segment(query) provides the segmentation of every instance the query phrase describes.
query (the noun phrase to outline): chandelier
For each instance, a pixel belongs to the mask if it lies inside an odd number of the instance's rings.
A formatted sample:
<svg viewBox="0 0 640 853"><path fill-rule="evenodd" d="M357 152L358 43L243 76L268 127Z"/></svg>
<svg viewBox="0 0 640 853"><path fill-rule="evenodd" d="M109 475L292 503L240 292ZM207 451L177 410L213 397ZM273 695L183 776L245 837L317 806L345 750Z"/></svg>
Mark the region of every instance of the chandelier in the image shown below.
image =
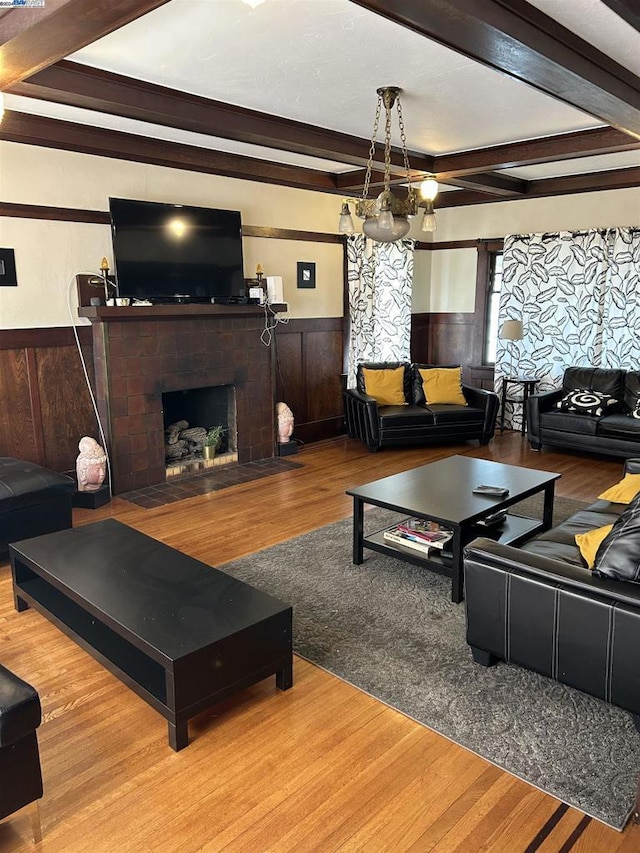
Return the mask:
<svg viewBox="0 0 640 853"><path fill-rule="evenodd" d="M422 231L434 231L436 226L433 202L438 191L437 181L432 176L421 184L422 202L418 202L417 196L411 182L405 132L398 87L382 87L377 90L378 100L362 195L360 199L343 199L339 222L339 234L354 234L354 227L349 204L354 201L356 215L363 220L363 233L376 242L394 242L406 236L410 229L409 217L417 216L420 207L425 209L422 225ZM402 146L402 152L408 190L405 198L399 198L390 190L391 170L391 115L394 104L397 106L398 122ZM379 124L383 106L385 115L385 128L383 190L375 199L368 199Z"/></svg>

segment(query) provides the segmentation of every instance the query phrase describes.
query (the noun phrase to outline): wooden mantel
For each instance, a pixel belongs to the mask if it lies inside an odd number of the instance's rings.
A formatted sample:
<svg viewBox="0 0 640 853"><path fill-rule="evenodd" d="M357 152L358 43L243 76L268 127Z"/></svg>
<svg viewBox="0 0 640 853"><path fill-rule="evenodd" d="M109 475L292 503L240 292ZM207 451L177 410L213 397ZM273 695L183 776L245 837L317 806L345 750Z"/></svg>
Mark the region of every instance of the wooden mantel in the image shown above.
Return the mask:
<svg viewBox="0 0 640 853"><path fill-rule="evenodd" d="M122 306L83 306L78 308L79 317L88 318L91 322L110 321L124 321L128 320L199 317L206 316L231 317L248 317L265 314L265 306L256 304L245 305L237 304L195 304L177 304ZM276 313L282 313L288 311L288 306L284 304L272 304L266 309Z"/></svg>

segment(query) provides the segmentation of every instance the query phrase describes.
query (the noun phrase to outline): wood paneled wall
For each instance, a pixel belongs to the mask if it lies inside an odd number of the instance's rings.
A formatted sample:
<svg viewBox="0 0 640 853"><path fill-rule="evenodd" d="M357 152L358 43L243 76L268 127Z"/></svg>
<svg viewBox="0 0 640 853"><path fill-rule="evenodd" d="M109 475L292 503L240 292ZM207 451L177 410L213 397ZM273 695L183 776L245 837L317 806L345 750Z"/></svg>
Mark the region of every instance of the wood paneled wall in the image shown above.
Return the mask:
<svg viewBox="0 0 640 853"><path fill-rule="evenodd" d="M474 335L476 324L476 315L469 313L436 313L429 315L428 338L428 362L435 364L468 364L477 362L477 355L474 345Z"/></svg>
<svg viewBox="0 0 640 853"><path fill-rule="evenodd" d="M276 330L275 345L276 398L288 404L294 414L295 422L294 437L306 443L339 435L344 432L341 376L343 369L343 318L338 318L292 320L285 325L279 325Z"/></svg>
<svg viewBox="0 0 640 853"><path fill-rule="evenodd" d="M0 456L12 456L37 463L57 471L72 471L75 467L79 440L84 434L98 438L97 426L73 334L70 327L0 331ZM93 365L89 329L83 327L78 331L90 378L93 382Z"/></svg>
<svg viewBox="0 0 640 853"><path fill-rule="evenodd" d="M12 456L37 463L57 471L74 471L78 450L78 443L83 434L99 438L97 425L71 328L36 328L22 330L0 330L0 456ZM286 325L280 325L274 338L274 352L277 400L284 400L292 408L296 421L294 437L308 443L344 433L341 374L343 369L343 318L324 319L292 320ZM95 388L90 327L80 327L79 334L91 382Z"/></svg>

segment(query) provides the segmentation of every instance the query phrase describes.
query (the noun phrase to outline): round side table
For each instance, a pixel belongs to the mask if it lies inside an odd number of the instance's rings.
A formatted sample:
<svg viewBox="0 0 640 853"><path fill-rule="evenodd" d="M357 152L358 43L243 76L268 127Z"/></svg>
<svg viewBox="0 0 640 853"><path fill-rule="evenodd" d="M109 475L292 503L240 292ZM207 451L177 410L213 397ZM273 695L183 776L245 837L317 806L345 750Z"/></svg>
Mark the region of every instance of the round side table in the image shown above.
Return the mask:
<svg viewBox="0 0 640 853"><path fill-rule="evenodd" d="M505 409L507 401L514 403L514 409L516 404L522 404L522 419L521 434L524 435L526 430L526 402L529 396L534 393L539 380L534 377L521 376L515 377L503 377L502 393L501 398L501 410L500 431L504 432ZM508 397L508 388L510 384L523 387L523 395L522 399L512 399Z"/></svg>

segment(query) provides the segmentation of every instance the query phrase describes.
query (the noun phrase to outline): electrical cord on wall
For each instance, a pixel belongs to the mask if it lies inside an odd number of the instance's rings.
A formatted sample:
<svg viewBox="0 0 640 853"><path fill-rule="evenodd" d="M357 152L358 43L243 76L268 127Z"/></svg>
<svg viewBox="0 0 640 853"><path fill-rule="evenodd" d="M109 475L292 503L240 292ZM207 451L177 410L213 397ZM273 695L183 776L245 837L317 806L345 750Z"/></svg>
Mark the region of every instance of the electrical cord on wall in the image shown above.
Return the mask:
<svg viewBox="0 0 640 853"><path fill-rule="evenodd" d="M107 460L107 468L110 490L113 496L112 471L110 457L102 424L98 410L96 401L89 377L84 356L79 339L71 302L71 291L77 275L86 274L92 276L96 276L95 271L81 271L72 275L69 281L67 288L67 304L69 316L83 372L92 403L94 413L97 421L100 438Z"/></svg>
<svg viewBox="0 0 640 853"><path fill-rule="evenodd" d="M267 300L264 305L264 327L261 333L260 338L262 344L268 347L271 345L273 338L273 331L279 323L286 325L289 321L289 317L282 317L275 313Z"/></svg>

